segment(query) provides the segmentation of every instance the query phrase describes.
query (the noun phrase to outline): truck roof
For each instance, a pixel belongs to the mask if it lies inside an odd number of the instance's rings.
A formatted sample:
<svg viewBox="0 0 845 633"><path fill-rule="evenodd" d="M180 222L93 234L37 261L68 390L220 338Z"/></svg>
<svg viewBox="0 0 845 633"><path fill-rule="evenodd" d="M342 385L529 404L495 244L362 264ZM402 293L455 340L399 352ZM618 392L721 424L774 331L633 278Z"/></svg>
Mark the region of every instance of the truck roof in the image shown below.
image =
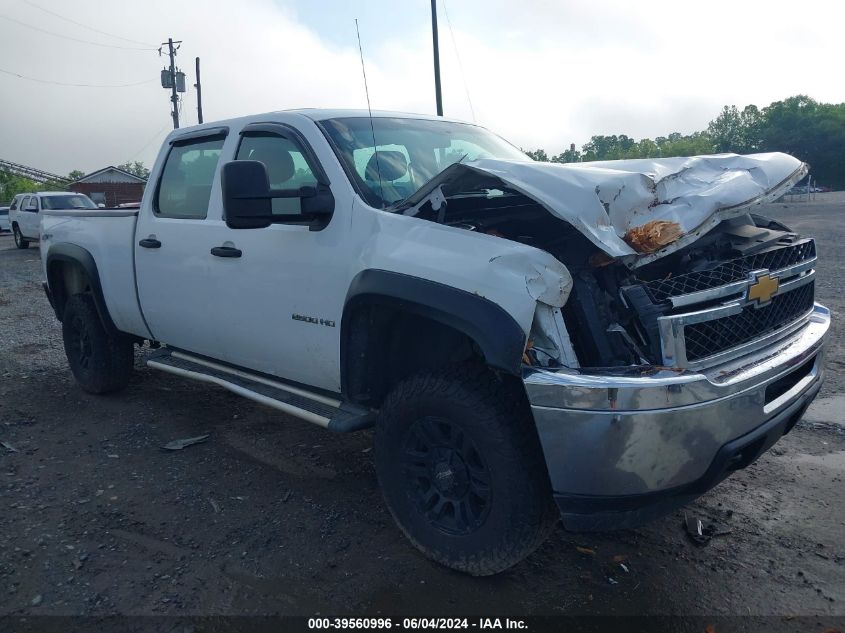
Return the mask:
<svg viewBox="0 0 845 633"><path fill-rule="evenodd" d="M40 196L44 195L57 196L67 196L82 195L76 192L62 191L36 191L34 192L26 192L20 193L15 195L15 198L26 196L33 196L31 195Z"/></svg>
<svg viewBox="0 0 845 633"><path fill-rule="evenodd" d="M315 121L319 121L336 118L369 117L371 113L365 109L300 108L274 111L233 118L211 121L198 125L182 127L172 132L166 137L165 142L191 131L212 128L217 128L231 124L244 125L253 122L266 122L281 114L294 114L303 116ZM457 119L426 114L379 110L372 110L372 118L402 118L446 121L450 122L475 124Z"/></svg>
<svg viewBox="0 0 845 633"><path fill-rule="evenodd" d="M305 108L303 109L286 110L282 112L291 112L301 114L316 121L337 118L366 117L370 116L370 112L365 109L334 109L312 108ZM434 120L442 120L458 122L464 122L457 119L453 119L429 114L400 112L394 111L373 110L371 115L375 118L404 118Z"/></svg>

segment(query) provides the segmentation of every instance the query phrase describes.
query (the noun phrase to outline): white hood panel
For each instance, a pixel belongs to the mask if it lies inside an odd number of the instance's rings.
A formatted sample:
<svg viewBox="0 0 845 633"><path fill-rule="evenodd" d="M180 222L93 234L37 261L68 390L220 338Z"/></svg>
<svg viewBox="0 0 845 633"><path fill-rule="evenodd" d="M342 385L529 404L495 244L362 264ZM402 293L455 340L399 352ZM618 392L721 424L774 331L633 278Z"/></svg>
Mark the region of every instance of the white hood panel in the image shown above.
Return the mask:
<svg viewBox="0 0 845 633"><path fill-rule="evenodd" d="M463 164L467 168L495 176L508 185L539 202L552 213L571 224L610 256L623 258L638 266L670 253L692 242L724 219L744 213L750 206L775 199L807 173L807 165L783 152L740 156L734 154L656 159L642 159L569 164L482 159Z"/></svg>

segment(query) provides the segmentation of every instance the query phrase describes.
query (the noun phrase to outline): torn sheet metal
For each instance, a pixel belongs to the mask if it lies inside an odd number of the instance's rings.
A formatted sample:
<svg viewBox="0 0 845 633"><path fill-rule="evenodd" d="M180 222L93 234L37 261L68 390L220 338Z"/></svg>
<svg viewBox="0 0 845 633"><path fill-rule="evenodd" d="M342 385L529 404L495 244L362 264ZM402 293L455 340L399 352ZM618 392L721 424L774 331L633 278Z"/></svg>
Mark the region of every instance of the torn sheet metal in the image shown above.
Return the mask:
<svg viewBox="0 0 845 633"><path fill-rule="evenodd" d="M545 367L562 365L574 369L580 366L559 308L538 303L535 313L529 340L530 345L533 350L528 359L541 366Z"/></svg>
<svg viewBox="0 0 845 633"><path fill-rule="evenodd" d="M549 306L560 308L564 306L572 289L573 281L568 269L561 263L554 259L539 260L528 257L523 253L510 253L494 256L489 260L491 264L503 265L524 276L527 292L533 299Z"/></svg>
<svg viewBox="0 0 845 633"><path fill-rule="evenodd" d="M466 176L484 174L496 177L508 186L536 200L555 215L568 222L610 256L622 258L632 267L639 266L689 244L724 219L742 214L750 206L775 199L807 174L808 166L797 159L782 153L742 155L733 154L655 159L644 159L568 164L488 159L452 165L408 200L416 203L440 185Z"/></svg>

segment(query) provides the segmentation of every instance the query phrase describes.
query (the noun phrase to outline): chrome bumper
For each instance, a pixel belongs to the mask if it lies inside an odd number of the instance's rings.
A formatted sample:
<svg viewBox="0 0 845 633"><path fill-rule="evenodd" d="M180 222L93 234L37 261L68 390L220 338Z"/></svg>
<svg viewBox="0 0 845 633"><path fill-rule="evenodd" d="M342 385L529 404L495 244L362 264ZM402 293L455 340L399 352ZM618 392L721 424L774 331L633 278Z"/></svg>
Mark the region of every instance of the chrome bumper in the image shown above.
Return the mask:
<svg viewBox="0 0 845 633"><path fill-rule="evenodd" d="M714 477L713 464L723 448L776 420L792 416L780 432L788 431L818 391L823 377L823 346L830 323L830 311L817 303L803 327L766 348L708 369L682 372L662 370L648 375L622 374L618 372L583 374L571 370L549 371L530 369L523 377L553 488L563 510L561 499L626 499L634 496L689 491L694 484L700 495L704 477L713 478L712 487L727 474Z"/></svg>

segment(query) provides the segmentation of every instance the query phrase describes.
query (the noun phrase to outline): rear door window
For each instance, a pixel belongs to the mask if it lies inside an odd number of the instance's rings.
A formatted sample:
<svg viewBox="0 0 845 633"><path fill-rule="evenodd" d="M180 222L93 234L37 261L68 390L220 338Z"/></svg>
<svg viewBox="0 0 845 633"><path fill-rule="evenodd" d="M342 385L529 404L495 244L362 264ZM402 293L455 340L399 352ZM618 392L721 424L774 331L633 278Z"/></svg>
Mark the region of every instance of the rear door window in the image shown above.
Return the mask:
<svg viewBox="0 0 845 633"><path fill-rule="evenodd" d="M158 216L197 219L204 219L207 215L212 186L225 138L220 136L212 138L202 138L173 145L166 160L159 183L156 199L155 211Z"/></svg>

